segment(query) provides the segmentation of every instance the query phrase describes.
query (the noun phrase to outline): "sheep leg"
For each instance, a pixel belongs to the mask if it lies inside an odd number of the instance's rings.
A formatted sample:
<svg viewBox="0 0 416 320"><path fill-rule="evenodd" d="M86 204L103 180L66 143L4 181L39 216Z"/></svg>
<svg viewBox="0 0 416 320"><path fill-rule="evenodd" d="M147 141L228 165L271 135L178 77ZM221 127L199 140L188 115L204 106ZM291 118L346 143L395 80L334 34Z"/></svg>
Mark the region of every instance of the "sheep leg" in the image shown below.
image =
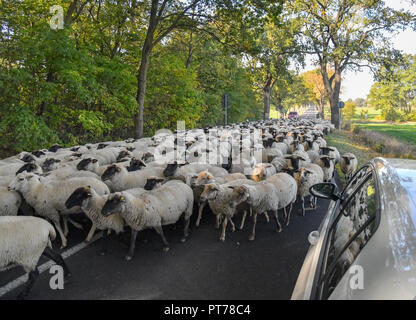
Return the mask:
<svg viewBox="0 0 416 320"><path fill-rule="evenodd" d="M240 228L238 229L242 230L244 226L245 220L247 215L247 211L245 209L243 215L240 226Z"/></svg>
<svg viewBox="0 0 416 320"><path fill-rule="evenodd" d="M279 232L279 234L282 230L282 228L278 218L278 210L274 210L276 211L273 211L273 213L277 226L277 232Z"/></svg>
<svg viewBox="0 0 416 320"><path fill-rule="evenodd" d="M288 226L290 221L290 217L292 209L293 204L291 202L290 207L289 212L288 212L285 220L286 222L286 226ZM286 212L286 207L284 209Z"/></svg>
<svg viewBox="0 0 416 320"><path fill-rule="evenodd" d="M254 241L255 239L255 233L257 218L257 214L255 211L253 214L253 223L252 232L250 236L249 237L249 241Z"/></svg>
<svg viewBox="0 0 416 320"><path fill-rule="evenodd" d="M302 215L305 216L305 202L304 197L301 197L302 209Z"/></svg>
<svg viewBox="0 0 416 320"><path fill-rule="evenodd" d="M288 217L286 209L286 207L283 207L284 219L284 220L287 224Z"/></svg>
<svg viewBox="0 0 416 320"><path fill-rule="evenodd" d="M223 241L224 243L225 239L226 227L227 227L228 219L229 218L225 217L223 223L221 235L220 237L220 241Z"/></svg>
<svg viewBox="0 0 416 320"><path fill-rule="evenodd" d="M62 219L63 219L64 226L64 230L63 232L65 236L67 236L69 232L67 220L67 217L63 217Z"/></svg>
<svg viewBox="0 0 416 320"><path fill-rule="evenodd" d="M222 220L222 216L223 215L220 214L216 215L216 223L215 228L218 229L220 228L220 225Z"/></svg>
<svg viewBox="0 0 416 320"><path fill-rule="evenodd" d="M89 232L85 240L87 242L89 242L92 238L95 232L96 228L96 224L94 223L93 223Z"/></svg>
<svg viewBox="0 0 416 320"><path fill-rule="evenodd" d="M158 227L154 227L154 230L161 236L164 246L163 251L167 252L168 250L169 252L169 244L166 239L164 235L163 230L161 226L156 226Z"/></svg>
<svg viewBox="0 0 416 320"><path fill-rule="evenodd" d="M59 221L59 217L58 220L53 220L55 227L60 235L62 244L61 243L61 248L65 248L67 245L67 240L65 236L63 231L62 230Z"/></svg>
<svg viewBox="0 0 416 320"><path fill-rule="evenodd" d="M181 240L181 242L185 242L187 237L189 236L189 229L190 221L190 217L186 218L185 216L184 223L185 223L184 230L184 236Z"/></svg>
<svg viewBox="0 0 416 320"><path fill-rule="evenodd" d="M266 219L267 223L271 222L270 221L269 217L267 212L264 212L264 215Z"/></svg>
<svg viewBox="0 0 416 320"><path fill-rule="evenodd" d="M46 247L43 253L44 256L54 261L54 262L62 267L64 271L64 276L69 277L71 276L71 273L64 260L60 254L55 252L51 249L48 247Z"/></svg>
<svg viewBox="0 0 416 320"><path fill-rule="evenodd" d="M102 252L101 250L100 255L106 255L108 250L108 235L107 230L103 230L102 233Z"/></svg>
<svg viewBox="0 0 416 320"><path fill-rule="evenodd" d="M135 244L138 231L133 229L132 228L131 233L130 246L128 252L128 253L125 258L128 262L129 261L133 258L135 249Z"/></svg>
<svg viewBox="0 0 416 320"><path fill-rule="evenodd" d="M81 230L83 230L83 226L80 224L76 222L69 217L67 219L68 223L69 222L75 227Z"/></svg>
<svg viewBox="0 0 416 320"><path fill-rule="evenodd" d="M202 216L203 210L206 204L206 202L202 202L199 207L198 212L198 217L196 223L197 228L200 224L200 223Z"/></svg>
<svg viewBox="0 0 416 320"><path fill-rule="evenodd" d="M39 275L39 272L36 266L35 269L29 273L29 278L25 287L19 294L17 297L18 300L22 300L26 298L33 286L37 279Z"/></svg>
<svg viewBox="0 0 416 320"><path fill-rule="evenodd" d="M229 218L229 221L232 227L232 232L235 232L236 229L234 224L231 218Z"/></svg>

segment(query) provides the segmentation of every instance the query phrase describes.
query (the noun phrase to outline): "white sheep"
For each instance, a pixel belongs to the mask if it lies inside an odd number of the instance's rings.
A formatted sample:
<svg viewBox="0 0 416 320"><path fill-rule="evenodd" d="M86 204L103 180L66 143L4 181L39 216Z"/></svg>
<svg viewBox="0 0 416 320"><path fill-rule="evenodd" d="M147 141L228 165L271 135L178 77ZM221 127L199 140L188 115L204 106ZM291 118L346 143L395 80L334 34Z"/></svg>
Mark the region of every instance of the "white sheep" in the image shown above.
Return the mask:
<svg viewBox="0 0 416 320"><path fill-rule="evenodd" d="M355 155L351 153L346 153L341 157L340 164L341 171L343 172L347 181L352 178L356 171L358 166L358 161Z"/></svg>
<svg viewBox="0 0 416 320"><path fill-rule="evenodd" d="M255 166L250 177L253 181L259 182L272 176L276 174L277 172L276 168L273 164L267 163L260 163ZM279 159L281 159L280 156Z"/></svg>
<svg viewBox="0 0 416 320"><path fill-rule="evenodd" d="M22 200L21 196L17 192L13 191L9 191L6 186L0 186L0 216L16 216L20 207Z"/></svg>
<svg viewBox="0 0 416 320"><path fill-rule="evenodd" d="M282 229L278 218L279 200L279 193L277 189L273 183L263 181L254 185L245 185L233 187L233 194L232 198L233 206L236 206L246 201L251 207L253 212L253 225L251 234L249 237L250 242L255 240L256 223L257 221L257 215L271 211L275 219L277 226L277 232L281 232Z"/></svg>
<svg viewBox="0 0 416 320"><path fill-rule="evenodd" d="M298 195L301 199L302 207L302 214L305 215L305 210L304 197L308 196L312 197L310 193L310 189L313 185L318 184L323 182L324 173L321 167L315 164L308 164L295 173L295 179L297 183L298 187ZM316 206L316 198L312 207L315 208ZM312 199L310 202L312 203Z"/></svg>
<svg viewBox="0 0 416 320"><path fill-rule="evenodd" d="M324 182L330 182L332 179L334 175L335 166L333 160L335 159L327 155L322 155L321 157L320 155L320 160L316 162L322 169L324 174Z"/></svg>
<svg viewBox="0 0 416 320"><path fill-rule="evenodd" d="M107 230L113 230L118 234L124 230L124 221L120 214L114 214L107 217L101 216L101 211L107 199L107 195L98 195L93 188L87 186L85 187L81 187L75 190L66 201L65 205L68 210L76 206L79 206L85 214L92 222L92 226L85 241L89 242L94 234L96 229L102 230L103 240L103 245L101 254L106 254L108 245L107 236Z"/></svg>
<svg viewBox="0 0 416 320"><path fill-rule="evenodd" d="M169 250L169 244L164 236L162 226L176 223L183 214L185 222L184 235L181 241L185 241L189 233L189 224L193 209L193 202L194 202L192 189L185 183L173 180L154 190L145 193L137 197L135 197L126 192L118 192L109 196L101 212L105 217L115 213L120 213L124 220L132 228L130 247L125 260L131 260L134 254L135 244L137 232L147 228L153 228L161 237L165 246L164 251Z"/></svg>
<svg viewBox="0 0 416 320"><path fill-rule="evenodd" d="M210 172L206 171L202 171L196 176L194 181L192 181L191 186L194 192L194 200L198 205L198 215L196 225L198 227L200 223L202 217L202 213L205 206L207 202L201 200L200 196L203 191L205 185L208 184L215 183L222 184L241 179L244 180L247 178L242 174L240 173L229 174L225 176L218 177L214 177Z"/></svg>
<svg viewBox="0 0 416 320"><path fill-rule="evenodd" d="M79 212L80 208L76 207L69 210L65 207L65 202L76 188L89 185L95 189L101 195L110 193L108 187L102 182L96 179L86 178L75 178L58 181L51 179L46 179L30 174L20 174L9 184L9 190L19 191L28 204L33 207L37 215L50 219L54 224L61 238L62 244L62 248L66 247L67 241L65 234L67 230L63 231L60 224L60 215L64 215ZM65 223L65 230L67 228Z"/></svg>
<svg viewBox="0 0 416 320"><path fill-rule="evenodd" d="M52 249L51 240L55 240L56 234L54 228L50 223L40 218L25 216L4 216L0 218L0 269L14 263L24 268L25 272L29 273L29 279L24 289L19 293L18 298L22 299L26 298L39 275L37 268L39 258L43 255L53 260L58 264L62 266L64 270L64 276L70 276L69 270L61 256L50 249Z"/></svg>
<svg viewBox="0 0 416 320"><path fill-rule="evenodd" d="M293 177L286 173L278 173L268 178L265 181L272 183L276 188L278 192L279 196L279 209L283 209L284 217L287 226L290 221L290 215L294 204L296 200L297 192L297 185L296 181ZM289 208L288 213L287 210L288 206Z"/></svg>
<svg viewBox="0 0 416 320"><path fill-rule="evenodd" d="M201 201L208 201L210 207L212 211L216 216L216 226L218 229L222 217L224 216L224 219L221 233L220 238L221 241L225 241L225 237L226 229L228 222L231 222L232 230L235 231L235 226L232 219L238 209L233 205L232 200L232 189L229 187L233 187L241 185L255 185L256 182L246 179L242 179L240 180L236 180L225 184L221 184L213 183L205 185L203 192L201 194ZM246 215L246 210L243 209L244 213L240 229L244 226L244 222Z"/></svg>
<svg viewBox="0 0 416 320"><path fill-rule="evenodd" d="M146 183L148 178L156 176L159 177L163 177L163 173L164 169L157 167L145 168L141 170L129 172L125 167L118 164L113 164L108 167L104 172L101 177L102 181L111 180L112 189L117 192L123 191L129 189L138 187L143 188Z"/></svg>

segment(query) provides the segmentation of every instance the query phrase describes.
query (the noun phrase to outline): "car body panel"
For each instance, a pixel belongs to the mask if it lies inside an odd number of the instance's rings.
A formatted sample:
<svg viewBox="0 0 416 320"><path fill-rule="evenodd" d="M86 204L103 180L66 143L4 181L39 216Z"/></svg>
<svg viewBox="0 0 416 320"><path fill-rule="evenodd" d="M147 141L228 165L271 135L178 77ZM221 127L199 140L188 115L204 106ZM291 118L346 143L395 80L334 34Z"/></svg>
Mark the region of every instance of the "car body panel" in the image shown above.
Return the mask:
<svg viewBox="0 0 416 320"><path fill-rule="evenodd" d="M390 159L375 158L370 163L375 169L375 177L378 181L380 202L380 220L379 225L372 237L358 255L355 260L336 287L328 299L414 299L416 295L416 160ZM316 275L318 260L316 256L322 254L314 252L313 260L307 257L298 279L292 299L311 299L311 291L309 287ZM350 283L355 273L350 272L353 266L361 266L363 271L364 289L351 289ZM322 246L316 247L314 251L321 251ZM319 236L324 237L325 231ZM329 216L334 212L328 211Z"/></svg>

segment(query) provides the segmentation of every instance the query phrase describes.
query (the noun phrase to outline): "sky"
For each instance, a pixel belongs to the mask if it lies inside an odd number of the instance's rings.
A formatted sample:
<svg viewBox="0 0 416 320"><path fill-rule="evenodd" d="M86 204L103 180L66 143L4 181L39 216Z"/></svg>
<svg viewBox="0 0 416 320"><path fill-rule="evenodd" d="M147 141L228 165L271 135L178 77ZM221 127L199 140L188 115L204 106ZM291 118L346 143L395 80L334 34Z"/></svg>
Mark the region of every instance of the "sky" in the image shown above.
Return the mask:
<svg viewBox="0 0 416 320"><path fill-rule="evenodd" d="M372 74L368 68L364 68L362 72L346 72L343 77L341 99L345 101L349 99L366 98L370 90L373 83L374 83ZM399 49L409 54L416 54L416 32L411 30L406 30L393 37L393 45L395 49ZM416 13L416 7L410 6L408 1L404 0L385 0L386 4L390 7L397 9L403 8ZM310 60L305 70L315 69Z"/></svg>

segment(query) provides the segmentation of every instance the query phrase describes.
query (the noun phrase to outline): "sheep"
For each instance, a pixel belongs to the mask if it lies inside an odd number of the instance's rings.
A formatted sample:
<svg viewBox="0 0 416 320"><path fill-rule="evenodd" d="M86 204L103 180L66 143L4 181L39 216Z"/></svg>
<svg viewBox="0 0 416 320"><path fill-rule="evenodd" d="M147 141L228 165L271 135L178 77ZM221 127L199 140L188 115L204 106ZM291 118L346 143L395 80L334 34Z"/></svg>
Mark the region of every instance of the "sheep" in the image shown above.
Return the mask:
<svg viewBox="0 0 416 320"><path fill-rule="evenodd" d="M232 218L237 210L237 208L231 203L232 195L232 191L229 187L237 186L242 185L254 185L257 183L251 180L244 179L240 180L236 180L225 184L220 184L214 183L205 185L203 192L201 194L201 201L208 201L210 207L212 211L216 216L216 228L219 228L220 220L224 215L224 218L221 235L220 236L220 241L225 241L225 234L228 221L232 226L232 230L235 231L235 226L232 220ZM240 229L242 229L246 215L246 210L243 209L244 213Z"/></svg>
<svg viewBox="0 0 416 320"><path fill-rule="evenodd" d="M273 164L265 163L260 163L255 166L252 173L250 177L252 180L258 182L262 180L272 176L277 173L276 168Z"/></svg>
<svg viewBox="0 0 416 320"><path fill-rule="evenodd" d="M279 209L283 209L284 217L287 226L289 225L290 219L290 215L293 207L293 203L295 203L297 194L297 185L296 181L293 177L288 174L284 173L278 173L264 180L275 185L279 195ZM288 206L290 206L289 211L286 210Z"/></svg>
<svg viewBox="0 0 416 320"><path fill-rule="evenodd" d="M163 168L155 167L147 168L137 171L130 172L124 167L117 164L113 164L108 167L104 172L101 177L102 181L111 180L112 188L115 192L119 192L124 190L138 187L143 188L145 185L148 178L153 176L162 177L164 170Z"/></svg>
<svg viewBox="0 0 416 320"><path fill-rule="evenodd" d="M125 260L130 261L134 255L137 232L146 228L154 228L156 232L160 235L164 244L164 251L169 251L169 244L164 236L162 226L176 223L184 212L185 223L184 236L181 241L184 242L189 234L189 224L193 209L193 202L194 202L192 189L184 183L177 181L169 181L168 183L152 191L147 192L137 197L135 197L126 192L118 192L109 196L101 211L102 215L108 216L119 212L125 221L132 229L130 247Z"/></svg>
<svg viewBox="0 0 416 320"><path fill-rule="evenodd" d="M283 157L283 154L281 150L277 148L267 148L262 150L262 162L266 163L270 163L275 157Z"/></svg>
<svg viewBox="0 0 416 320"><path fill-rule="evenodd" d="M279 193L276 187L271 183L264 181L260 182L255 185L245 185L233 187L229 187L233 189L232 201L234 207L246 201L251 207L253 211L253 224L252 231L249 237L249 241L254 241L255 239L256 221L257 223L257 215L270 211L273 212L274 217L277 225L277 232L281 232L282 229L278 218L279 200Z"/></svg>
<svg viewBox="0 0 416 320"><path fill-rule="evenodd" d="M239 179L245 180L246 178L243 174L239 173L229 174L225 176L221 177L214 177L210 172L206 171L202 171L195 178L195 180L192 184L193 189L194 193L194 200L198 205L198 215L196 225L198 227L200 223L202 217L202 213L205 206L207 202L201 200L200 196L203 191L205 184L216 183L222 184L237 180L241 180Z"/></svg>
<svg viewBox="0 0 416 320"><path fill-rule="evenodd" d="M321 157L320 155L320 160L315 164L317 164L322 168L324 175L324 182L330 182L332 179L334 175L334 171L335 167L333 162L334 158L327 155L322 155Z"/></svg>
<svg viewBox="0 0 416 320"><path fill-rule="evenodd" d="M18 299L23 299L27 297L39 275L37 268L39 258L43 255L51 259L63 267L65 279L71 275L69 270L61 255L52 251L51 240L55 240L56 234L54 228L50 223L40 218L35 217L11 216L2 216L0 219L0 269L5 267L13 263L23 267L24 271L29 274L29 279L25 287L18 295Z"/></svg>
<svg viewBox="0 0 416 320"><path fill-rule="evenodd" d="M320 155L318 151L313 150L309 150L305 152L307 153L311 163L315 163L319 161L320 159Z"/></svg>
<svg viewBox="0 0 416 320"><path fill-rule="evenodd" d="M355 155L351 153L346 153L341 157L340 164L341 171L343 172L347 181L350 180L355 173L357 169L358 165L358 161Z"/></svg>
<svg viewBox="0 0 416 320"><path fill-rule="evenodd" d="M302 211L303 217L305 214L305 209L304 198L309 195L312 199L310 192L310 188L314 185L323 182L324 174L323 170L319 165L313 164L308 164L307 166L302 168L295 173L295 179L297 183L298 189L298 195L301 199L302 207ZM314 208L316 205L316 198L315 200ZM311 203L312 205L312 200Z"/></svg>
<svg viewBox="0 0 416 320"><path fill-rule="evenodd" d="M114 214L107 217L101 216L101 211L107 199L107 196L101 196L96 193L94 189L89 186L77 188L69 197L65 203L66 208L70 209L76 206L79 206L85 214L92 222L92 226L85 240L86 242L90 241L96 229L102 230L103 240L103 245L101 253L104 256L107 252L108 245L107 236L107 230L114 230L118 234L124 230L124 221L120 214Z"/></svg>
<svg viewBox="0 0 416 320"><path fill-rule="evenodd" d="M334 147L323 147L319 148L322 150L323 155L328 155L333 158L334 158L334 160L335 166L340 160L340 155L338 149Z"/></svg>
<svg viewBox="0 0 416 320"><path fill-rule="evenodd" d="M21 196L16 192L7 190L7 187L3 186L0 186L0 216L16 216L20 207L22 200Z"/></svg>
<svg viewBox="0 0 416 320"><path fill-rule="evenodd" d="M60 215L78 213L79 207L75 207L69 211L65 206L65 202L75 189L88 185L92 187L101 195L110 193L108 187L102 182L96 179L84 178L74 178L61 181L56 181L52 179L47 179L30 174L21 173L9 185L8 190L19 191L22 196L29 205L33 207L37 215L50 219L54 224L61 238L62 248L66 247L67 243L66 237L60 225ZM65 226L65 233L67 233L66 221L64 218Z"/></svg>

